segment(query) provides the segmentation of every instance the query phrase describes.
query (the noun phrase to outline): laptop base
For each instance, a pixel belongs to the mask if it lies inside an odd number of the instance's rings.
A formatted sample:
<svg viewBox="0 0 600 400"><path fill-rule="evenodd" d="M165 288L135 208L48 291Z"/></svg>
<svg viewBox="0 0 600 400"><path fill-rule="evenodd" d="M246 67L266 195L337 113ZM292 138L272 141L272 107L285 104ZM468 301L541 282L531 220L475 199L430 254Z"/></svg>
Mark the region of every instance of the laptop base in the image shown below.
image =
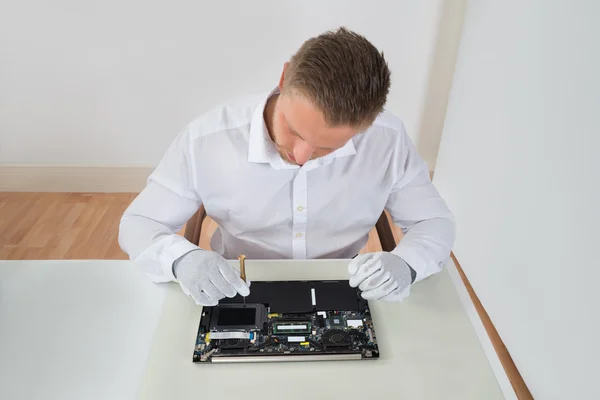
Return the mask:
<svg viewBox="0 0 600 400"><path fill-rule="evenodd" d="M350 287L347 281L276 281L272 282L253 282L250 296L245 300L239 296L232 299L223 299L218 306L204 307L200 323L193 358L194 363L280 362L378 359L379 353L374 327L367 301L361 298L358 290Z"/></svg>

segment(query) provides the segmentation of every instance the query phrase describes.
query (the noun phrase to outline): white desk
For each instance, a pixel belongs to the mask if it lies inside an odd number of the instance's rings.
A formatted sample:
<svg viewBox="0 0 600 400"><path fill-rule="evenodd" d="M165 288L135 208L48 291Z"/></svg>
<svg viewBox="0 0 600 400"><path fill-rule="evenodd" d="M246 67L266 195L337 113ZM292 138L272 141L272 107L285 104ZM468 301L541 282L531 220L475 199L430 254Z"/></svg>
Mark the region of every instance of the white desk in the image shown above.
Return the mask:
<svg viewBox="0 0 600 400"><path fill-rule="evenodd" d="M486 399L502 399L502 394L483 351L446 271L416 285L407 301L397 304L370 302L381 353L379 360L299 363L197 365L192 363L192 355L201 309L182 293L177 284L156 285L146 279L126 261L23 261L19 262L0 262L0 399L175 399L204 398L285 399L328 398ZM347 279L346 270L347 261L247 261L247 275L252 280L317 279Z"/></svg>
<svg viewBox="0 0 600 400"><path fill-rule="evenodd" d="M81 399L131 399L135 397L148 352L165 297L165 287L153 284L126 262L107 261L0 261L0 400L25 399L58 399L62 400Z"/></svg>

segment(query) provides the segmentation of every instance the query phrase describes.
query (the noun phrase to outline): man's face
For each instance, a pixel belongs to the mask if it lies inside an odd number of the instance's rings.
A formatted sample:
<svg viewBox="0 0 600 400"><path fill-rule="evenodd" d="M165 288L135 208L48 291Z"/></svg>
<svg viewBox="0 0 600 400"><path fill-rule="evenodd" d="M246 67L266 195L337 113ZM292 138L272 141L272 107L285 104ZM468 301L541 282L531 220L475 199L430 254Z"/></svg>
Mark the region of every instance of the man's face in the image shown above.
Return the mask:
<svg viewBox="0 0 600 400"><path fill-rule="evenodd" d="M273 106L271 120L268 124L271 136L277 146L282 158L291 164L303 165L309 160L322 157L344 146L354 135L358 133L358 129L350 126L341 126L331 127L327 125L321 112L314 107L309 101L302 96L293 92L287 92L280 94Z"/></svg>

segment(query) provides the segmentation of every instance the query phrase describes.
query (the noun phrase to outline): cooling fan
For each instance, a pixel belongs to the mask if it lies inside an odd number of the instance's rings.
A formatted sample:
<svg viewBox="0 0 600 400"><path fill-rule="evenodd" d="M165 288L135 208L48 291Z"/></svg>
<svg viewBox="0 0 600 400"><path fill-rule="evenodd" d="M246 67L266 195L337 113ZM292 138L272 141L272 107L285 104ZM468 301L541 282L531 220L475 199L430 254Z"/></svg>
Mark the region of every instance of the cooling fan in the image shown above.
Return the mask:
<svg viewBox="0 0 600 400"><path fill-rule="evenodd" d="M336 348L347 347L349 348L352 344L352 340L349 334L343 330L335 329L327 331L323 334L321 341L324 348L326 350L333 347Z"/></svg>

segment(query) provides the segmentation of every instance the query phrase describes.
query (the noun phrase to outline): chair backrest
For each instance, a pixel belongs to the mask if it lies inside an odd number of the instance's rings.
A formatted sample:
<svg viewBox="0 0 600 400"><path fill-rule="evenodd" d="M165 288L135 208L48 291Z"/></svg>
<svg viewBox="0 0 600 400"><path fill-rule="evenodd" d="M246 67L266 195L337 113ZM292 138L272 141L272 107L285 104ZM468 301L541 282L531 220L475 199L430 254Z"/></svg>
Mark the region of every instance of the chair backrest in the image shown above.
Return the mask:
<svg viewBox="0 0 600 400"><path fill-rule="evenodd" d="M375 226L381 245L383 251L392 251L396 246L396 242L394 238L390 223L385 212L382 213ZM186 227L184 235L187 240L194 244L199 245L203 221L206 217L206 212L204 206L201 206L199 210L192 216L186 225Z"/></svg>
<svg viewBox="0 0 600 400"><path fill-rule="evenodd" d="M184 236L187 240L196 245L199 245L200 241L201 231L203 222L206 216L206 212L203 204L199 209L190 219L186 224Z"/></svg>

